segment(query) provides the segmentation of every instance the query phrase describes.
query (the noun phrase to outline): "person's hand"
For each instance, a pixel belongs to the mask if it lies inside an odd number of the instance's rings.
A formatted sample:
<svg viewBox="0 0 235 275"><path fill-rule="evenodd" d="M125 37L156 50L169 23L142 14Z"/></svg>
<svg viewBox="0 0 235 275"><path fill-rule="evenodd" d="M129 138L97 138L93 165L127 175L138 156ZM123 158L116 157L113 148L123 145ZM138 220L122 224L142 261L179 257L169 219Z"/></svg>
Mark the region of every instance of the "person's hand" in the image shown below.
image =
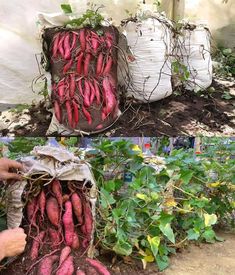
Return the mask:
<svg viewBox="0 0 235 275"><path fill-rule="evenodd" d="M20 254L24 251L26 243L26 234L25 234L23 229L21 228L16 228L14 229L10 229L0 232L0 260L1 260L6 257L10 257L19 255Z"/></svg>
<svg viewBox="0 0 235 275"><path fill-rule="evenodd" d="M1 158L3 159L0 159L0 180L7 180L12 179L17 180L21 180L22 177L18 174L10 171L13 170L17 170L15 169L22 170L23 170L23 168L22 164L16 161L5 158Z"/></svg>

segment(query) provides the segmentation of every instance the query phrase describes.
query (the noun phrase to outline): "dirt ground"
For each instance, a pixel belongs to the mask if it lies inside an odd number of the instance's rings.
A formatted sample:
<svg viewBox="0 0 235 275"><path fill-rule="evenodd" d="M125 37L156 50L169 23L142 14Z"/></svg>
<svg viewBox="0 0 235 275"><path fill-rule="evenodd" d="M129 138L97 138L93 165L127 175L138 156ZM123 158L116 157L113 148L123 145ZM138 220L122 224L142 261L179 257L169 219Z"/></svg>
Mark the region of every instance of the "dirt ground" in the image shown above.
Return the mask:
<svg viewBox="0 0 235 275"><path fill-rule="evenodd" d="M127 137L138 136L146 136L153 137L165 135L168 136L181 136L188 135L193 136L198 135L215 136L231 136L235 135L235 80L230 79L230 81L214 79L211 92L204 93L209 97L197 95L193 92L183 91L180 96L175 94L170 97L160 101L149 104L143 104L139 105L130 103L121 104L122 115L117 123L105 132L99 135L106 137L119 136ZM26 125L20 126L16 125L9 132L9 128L0 129L0 136L10 135L21 136L45 136L51 120L51 114L47 109L43 103L36 106L32 106L28 111L31 118ZM224 92L227 91L230 97L229 99L224 99ZM20 118L21 114L19 116L16 120Z"/></svg>
<svg viewBox="0 0 235 275"><path fill-rule="evenodd" d="M162 273L162 275L193 275L197 274L204 275L229 275L235 274L235 234L218 233L218 235L224 238L226 240L223 242L218 242L214 244L205 244L198 246L190 246L187 251L184 251L171 258L171 265L169 269Z"/></svg>
<svg viewBox="0 0 235 275"><path fill-rule="evenodd" d="M235 274L235 234L219 232L218 236L222 237L225 241L223 242L218 242L214 244L202 244L198 246L192 244L187 248L183 249L185 250L178 251L176 255L171 256L170 261L170 267L163 272L158 272L154 265L149 265L146 271L141 270L141 263L137 263L134 265L130 265L122 264L113 268L114 272L113 274L118 275L127 275L131 274L146 275L152 275L156 274L161 275L194 275L198 274L203 275L229 275Z"/></svg>

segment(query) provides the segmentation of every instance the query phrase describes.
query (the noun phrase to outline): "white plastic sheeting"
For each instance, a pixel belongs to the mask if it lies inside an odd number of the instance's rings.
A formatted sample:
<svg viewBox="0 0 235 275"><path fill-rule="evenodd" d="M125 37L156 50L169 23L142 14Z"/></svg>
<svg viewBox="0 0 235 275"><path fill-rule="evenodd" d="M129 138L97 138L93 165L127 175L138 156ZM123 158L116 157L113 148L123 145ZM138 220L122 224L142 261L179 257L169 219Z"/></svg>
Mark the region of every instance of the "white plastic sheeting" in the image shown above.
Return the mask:
<svg viewBox="0 0 235 275"><path fill-rule="evenodd" d="M71 0L67 1L61 0L20 0L22 1L14 0L7 1L5 0L0 0L0 81L0 103L16 104L23 103L31 104L32 100L40 98L37 93L33 94L31 87L32 80L36 77L40 75L37 64L35 54L40 54L41 50L41 43L39 38L38 25L38 12L49 13L61 13L60 4L65 3L70 3L75 11L80 13L86 9L86 4L91 1L86 0ZM128 9L131 13L137 6L138 0L103 0L105 1L97 0L92 2L98 5L105 5L103 12L114 18L116 23L118 24L122 18L126 16L125 9ZM35 90L39 91L43 83L39 83ZM116 12L117 8L120 12Z"/></svg>
<svg viewBox="0 0 235 275"><path fill-rule="evenodd" d="M128 66L128 72L125 76L125 72L119 66L119 78L125 77L121 81L126 87L129 97L133 97L138 100L144 102L150 102L159 100L169 96L172 94L171 74L171 62L170 58L172 47L172 33L170 28L165 23L166 19L160 15L159 20L156 18L149 18L139 22L134 22L130 21L125 25L123 34L124 33L127 40L127 44L132 58L127 54Z"/></svg>
<svg viewBox="0 0 235 275"><path fill-rule="evenodd" d="M14 0L9 1L0 1L0 70L0 103L8 103L13 104L26 103L30 103L35 99L39 98L38 94L33 94L31 87L32 80L39 75L35 54L40 54L41 50L41 45L39 39L37 23L37 14L38 10L50 12L58 11L59 9L58 1L54 0L50 1L44 0L37 1L31 0L24 0L20 1Z"/></svg>
<svg viewBox="0 0 235 275"><path fill-rule="evenodd" d="M200 90L204 90L208 88L212 83L212 75L213 71L212 66L210 39L210 34L207 28L202 25L198 25L194 30L187 29L183 30L183 36L180 37L181 43L181 52L183 63L188 69L190 73L190 76L188 80L185 84L185 88L189 90L199 91Z"/></svg>

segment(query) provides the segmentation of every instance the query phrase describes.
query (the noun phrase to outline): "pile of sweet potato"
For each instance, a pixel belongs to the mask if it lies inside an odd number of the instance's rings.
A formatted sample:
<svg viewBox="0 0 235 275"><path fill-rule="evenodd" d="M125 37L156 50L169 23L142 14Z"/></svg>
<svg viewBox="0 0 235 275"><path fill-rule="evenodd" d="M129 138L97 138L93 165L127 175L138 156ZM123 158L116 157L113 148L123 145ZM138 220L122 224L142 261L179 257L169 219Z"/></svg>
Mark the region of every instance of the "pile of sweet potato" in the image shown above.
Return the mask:
<svg viewBox="0 0 235 275"><path fill-rule="evenodd" d="M101 29L97 31L87 28L83 28L79 30L60 30L54 33L50 43L50 62L52 67L59 67L59 73L53 68L52 79L52 100L56 117L59 122L72 129L80 129L81 123L84 124L84 121L95 130L102 130L105 126L105 121L107 124L107 119L116 119L118 112L117 83L115 73L113 74L113 67L116 67L115 60L115 51L116 46L115 33L108 29ZM99 115L98 121L100 121L97 126L97 117Z"/></svg>
<svg viewBox="0 0 235 275"><path fill-rule="evenodd" d="M54 179L49 185L41 187L34 196L28 199L25 209L25 217L27 225L28 242L32 243L27 256L32 264L31 266L27 267L27 274L49 275L52 274L60 275L87 274L110 274L106 267L97 260L90 259L85 257L86 268L81 269L76 263L75 257L84 257L91 240L93 231L93 224L94 222L90 203L83 191L83 186L78 186L71 182L64 183ZM76 253L80 251L82 253Z"/></svg>

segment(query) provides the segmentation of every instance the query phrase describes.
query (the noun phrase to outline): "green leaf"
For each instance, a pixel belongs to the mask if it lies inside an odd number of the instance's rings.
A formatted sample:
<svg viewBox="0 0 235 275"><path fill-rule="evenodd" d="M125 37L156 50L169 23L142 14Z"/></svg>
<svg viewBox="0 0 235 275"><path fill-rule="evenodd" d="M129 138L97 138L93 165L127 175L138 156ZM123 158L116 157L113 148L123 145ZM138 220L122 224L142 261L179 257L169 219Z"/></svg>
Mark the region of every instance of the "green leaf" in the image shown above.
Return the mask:
<svg viewBox="0 0 235 275"><path fill-rule="evenodd" d="M70 4L61 4L61 8L65 14L71 14L72 13L72 9Z"/></svg>
<svg viewBox="0 0 235 275"><path fill-rule="evenodd" d="M225 240L225 239L219 236L215 235L215 237L216 241L220 242L224 242Z"/></svg>
<svg viewBox="0 0 235 275"><path fill-rule="evenodd" d="M116 201L113 196L113 195L108 192L103 188L101 188L100 193L101 191L101 195L100 202L103 208L106 208L115 203L116 203Z"/></svg>
<svg viewBox="0 0 235 275"><path fill-rule="evenodd" d="M209 228L208 229L207 228L203 234L202 235L202 239L203 237L206 241L206 242L210 243L214 243L215 242L215 238L216 236L214 231L212 230L214 229Z"/></svg>
<svg viewBox="0 0 235 275"><path fill-rule="evenodd" d="M151 198L145 194L138 193L137 195L136 193L136 197L141 200L145 201L145 203L149 203L151 200Z"/></svg>
<svg viewBox="0 0 235 275"><path fill-rule="evenodd" d="M165 224L160 224L160 226L159 227L162 232L171 242L175 244L175 236L170 224L171 223L166 223L168 224L163 225Z"/></svg>
<svg viewBox="0 0 235 275"><path fill-rule="evenodd" d="M192 177L194 173L194 171L188 170L183 170L181 173L181 178L180 176L181 180L185 183L183 184L188 184L192 178Z"/></svg>
<svg viewBox="0 0 235 275"><path fill-rule="evenodd" d="M160 237L158 236L156 236L152 238L149 236L147 236L147 238L151 248L151 250L155 258L157 256L160 243Z"/></svg>
<svg viewBox="0 0 235 275"><path fill-rule="evenodd" d="M119 240L113 248L114 252L115 252L120 255L128 256L132 254L132 248L131 244L130 244L123 240Z"/></svg>
<svg viewBox="0 0 235 275"><path fill-rule="evenodd" d="M214 214L207 214L205 213L204 215L205 227L208 227L217 223L217 216Z"/></svg>
<svg viewBox="0 0 235 275"><path fill-rule="evenodd" d="M195 229L191 229L187 231L188 235L188 237L187 235L188 240L198 240L200 236L200 232Z"/></svg>
<svg viewBox="0 0 235 275"><path fill-rule="evenodd" d="M165 270L168 266L169 268L169 258L166 256L164 256L160 257L162 256L157 256L157 257L156 261L159 269L161 271Z"/></svg>

